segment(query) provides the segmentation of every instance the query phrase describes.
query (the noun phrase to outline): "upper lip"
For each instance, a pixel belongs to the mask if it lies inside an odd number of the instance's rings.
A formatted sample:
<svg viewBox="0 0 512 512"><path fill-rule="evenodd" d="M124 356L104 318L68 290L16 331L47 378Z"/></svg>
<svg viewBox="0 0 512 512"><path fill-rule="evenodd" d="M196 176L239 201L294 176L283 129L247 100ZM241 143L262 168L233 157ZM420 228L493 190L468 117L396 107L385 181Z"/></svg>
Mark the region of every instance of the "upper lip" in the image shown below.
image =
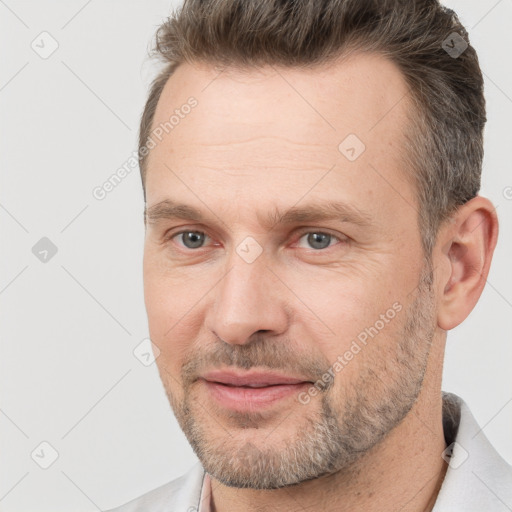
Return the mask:
<svg viewBox="0 0 512 512"><path fill-rule="evenodd" d="M215 382L235 386L257 386L261 387L271 385L305 383L303 382L310 382L302 378L297 378L272 372L258 372L254 371L250 372L218 371L211 371L202 375L202 378L211 382Z"/></svg>

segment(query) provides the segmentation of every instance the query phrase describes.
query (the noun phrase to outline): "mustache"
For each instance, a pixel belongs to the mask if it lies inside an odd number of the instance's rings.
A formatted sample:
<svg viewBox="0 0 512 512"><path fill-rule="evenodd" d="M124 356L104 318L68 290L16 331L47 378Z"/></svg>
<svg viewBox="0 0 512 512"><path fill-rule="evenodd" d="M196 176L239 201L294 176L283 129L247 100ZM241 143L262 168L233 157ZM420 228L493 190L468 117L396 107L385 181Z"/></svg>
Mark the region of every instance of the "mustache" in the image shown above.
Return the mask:
<svg viewBox="0 0 512 512"><path fill-rule="evenodd" d="M327 359L320 354L312 354L284 339L272 339L261 336L255 337L251 341L243 345L228 344L219 338L212 344L194 347L187 356L181 371L182 382L186 385L190 384L207 371L222 368L235 368L241 370L248 370L255 368L262 370L272 370L287 374L299 375L307 381L315 382L323 376L331 365Z"/></svg>

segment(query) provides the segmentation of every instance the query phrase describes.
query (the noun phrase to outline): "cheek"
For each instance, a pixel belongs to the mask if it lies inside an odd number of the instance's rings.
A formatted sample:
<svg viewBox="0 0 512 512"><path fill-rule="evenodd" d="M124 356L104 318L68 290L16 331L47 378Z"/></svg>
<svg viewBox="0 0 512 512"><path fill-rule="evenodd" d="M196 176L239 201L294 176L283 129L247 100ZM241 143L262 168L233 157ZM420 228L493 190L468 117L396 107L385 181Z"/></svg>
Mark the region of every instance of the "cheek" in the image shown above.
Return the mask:
<svg viewBox="0 0 512 512"><path fill-rule="evenodd" d="M295 294L295 298L291 297L291 302L296 305L294 309L304 312L301 316L306 315L308 319L312 316L316 317L315 324L324 324L336 339L350 337L356 335L363 328L375 322L394 302L389 291L389 283L379 281L376 275L372 272L331 271L323 269L320 273L318 269L305 275L296 275L288 274L287 282Z"/></svg>
<svg viewBox="0 0 512 512"><path fill-rule="evenodd" d="M403 319L403 295L398 282L392 283L395 278L381 268L352 271L337 272L327 271L311 273L298 277L288 273L289 283L297 298L292 299L296 316L295 321L300 324L299 328L324 356L332 367L342 357L342 362L337 365L338 373L348 376L359 372L358 368L376 359L382 358L391 350Z"/></svg>
<svg viewBox="0 0 512 512"><path fill-rule="evenodd" d="M200 275L191 268L174 269L162 262L161 256L154 256L146 254L144 260L144 292L145 302L150 329L160 337L169 335L190 319L195 317L200 309L202 302L215 283L211 275L203 271Z"/></svg>
<svg viewBox="0 0 512 512"><path fill-rule="evenodd" d="M206 290L201 287L191 287L189 279L174 279L164 272L145 266L144 277L144 291L150 338L159 347L160 353L157 362L163 376L170 372L175 379L179 378L179 373L193 342L198 338L203 322L203 310ZM168 375L169 384L173 386L178 384Z"/></svg>

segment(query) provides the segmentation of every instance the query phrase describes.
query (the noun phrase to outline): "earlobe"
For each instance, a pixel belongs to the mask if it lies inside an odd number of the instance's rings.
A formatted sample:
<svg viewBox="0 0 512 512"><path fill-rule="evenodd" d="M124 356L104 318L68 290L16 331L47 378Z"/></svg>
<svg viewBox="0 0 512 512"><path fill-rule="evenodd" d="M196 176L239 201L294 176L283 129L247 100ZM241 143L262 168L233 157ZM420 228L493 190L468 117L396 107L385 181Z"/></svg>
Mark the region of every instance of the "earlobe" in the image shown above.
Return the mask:
<svg viewBox="0 0 512 512"><path fill-rule="evenodd" d="M498 221L494 206L488 199L478 196L458 209L450 221L440 231L438 241L442 248L439 252L440 268L446 269L441 278L439 285L441 289L438 311L438 324L441 329L446 330L452 329L461 323L470 313L480 297L486 282L498 234Z"/></svg>

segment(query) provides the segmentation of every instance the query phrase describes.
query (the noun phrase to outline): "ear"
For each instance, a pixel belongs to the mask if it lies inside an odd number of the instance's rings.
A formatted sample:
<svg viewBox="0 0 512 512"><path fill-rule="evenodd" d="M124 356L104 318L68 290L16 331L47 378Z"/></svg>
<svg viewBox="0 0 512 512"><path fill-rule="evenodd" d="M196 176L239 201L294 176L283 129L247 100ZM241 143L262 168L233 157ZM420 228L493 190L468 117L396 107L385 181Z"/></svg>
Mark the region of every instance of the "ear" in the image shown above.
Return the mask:
<svg viewBox="0 0 512 512"><path fill-rule="evenodd" d="M444 330L452 329L461 323L470 313L480 297L486 282L494 250L497 242L498 230L498 220L494 206L488 199L478 196L466 203L456 211L448 221L443 224L439 231L434 252L434 264L438 271L436 282L438 299L438 326Z"/></svg>

